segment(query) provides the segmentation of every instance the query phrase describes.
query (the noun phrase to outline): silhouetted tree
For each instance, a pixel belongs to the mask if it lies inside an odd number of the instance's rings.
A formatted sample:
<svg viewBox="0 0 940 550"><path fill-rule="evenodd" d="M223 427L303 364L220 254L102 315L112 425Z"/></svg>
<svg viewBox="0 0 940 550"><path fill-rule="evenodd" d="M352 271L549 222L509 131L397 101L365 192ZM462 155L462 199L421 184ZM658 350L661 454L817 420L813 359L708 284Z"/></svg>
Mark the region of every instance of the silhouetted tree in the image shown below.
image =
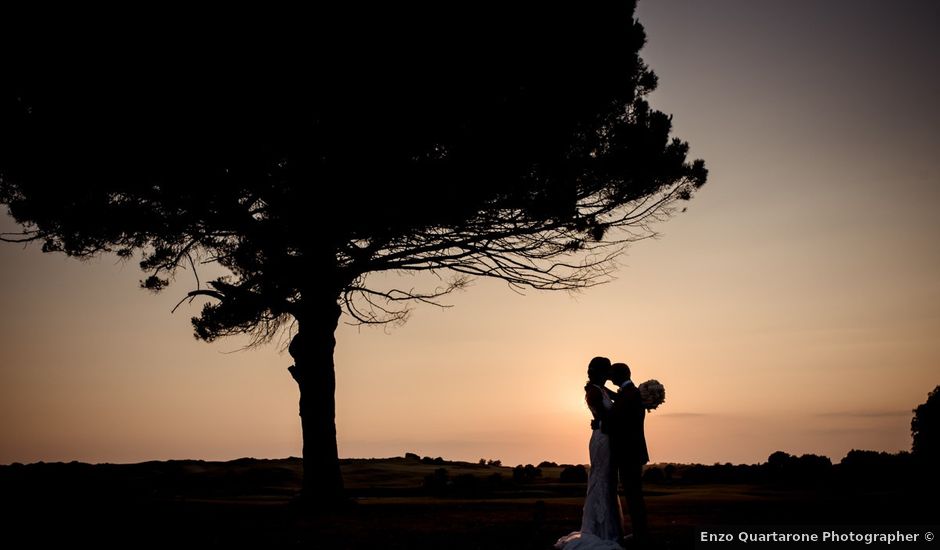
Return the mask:
<svg viewBox="0 0 940 550"><path fill-rule="evenodd" d="M902 481L908 481L912 476L914 462L911 453L906 452L892 453L852 449L843 457L838 466L838 472L842 482L859 487L877 487L890 486Z"/></svg>
<svg viewBox="0 0 940 550"><path fill-rule="evenodd" d="M798 458L783 451L776 451L768 457L767 462L761 465L766 473L768 479L774 482L784 482L789 480L792 476L797 459Z"/></svg>
<svg viewBox="0 0 940 550"><path fill-rule="evenodd" d="M912 442L912 454L919 464L929 464L935 467L940 457L940 438L938 438L938 424L940 424L940 386L936 386L929 394L926 401L913 410L914 415L911 422Z"/></svg>
<svg viewBox="0 0 940 550"><path fill-rule="evenodd" d="M833 465L830 458L822 455L808 454L803 454L795 462L796 474L798 478L807 483L816 483L827 480L831 477Z"/></svg>
<svg viewBox="0 0 940 550"><path fill-rule="evenodd" d="M832 462L828 457L814 454L805 454L798 457L782 451L776 451L769 456L767 462L761 466L768 480L774 482L783 482L801 485L812 484L825 481L831 476L832 468Z"/></svg>
<svg viewBox="0 0 940 550"><path fill-rule="evenodd" d="M773 470L782 470L795 461L797 458L783 451L776 451L769 456L766 465Z"/></svg>
<svg viewBox="0 0 940 550"><path fill-rule="evenodd" d="M536 467L531 464L525 465L517 465L513 470L513 480L520 483L531 482L537 477L541 477L542 473L541 469Z"/></svg>
<svg viewBox="0 0 940 550"><path fill-rule="evenodd" d="M248 333L257 346L287 330L302 419L305 496L343 497L335 430L334 332L343 311L353 323L404 322L410 302L433 302L476 277L498 278L514 289L575 290L609 281L616 256L630 243L654 235L652 224L665 218L707 180L703 161L687 162L688 144L671 137L671 117L650 108L645 98L657 80L638 55L646 36L634 17L634 1L618 3L500 4L498 13L478 5L435 4L434 10L399 4L347 13L316 13L312 28L280 29L276 37L235 26L232 36L187 38L174 33L175 49L168 45L165 28L152 36L135 28L136 38L83 40L97 31L78 25L83 36L33 36L27 44L62 41L50 55L6 53L26 69L5 65L0 117L0 200L23 229L2 239L16 243L41 242L43 251L85 258L109 252L127 260L139 254L143 288L160 292L181 269L194 271L195 287L180 300L209 299L192 321L198 340ZM396 286L388 274L435 275L430 287ZM198 278L198 265L215 262L231 273L209 282ZM213 42L211 49L197 47L196 40Z"/></svg>

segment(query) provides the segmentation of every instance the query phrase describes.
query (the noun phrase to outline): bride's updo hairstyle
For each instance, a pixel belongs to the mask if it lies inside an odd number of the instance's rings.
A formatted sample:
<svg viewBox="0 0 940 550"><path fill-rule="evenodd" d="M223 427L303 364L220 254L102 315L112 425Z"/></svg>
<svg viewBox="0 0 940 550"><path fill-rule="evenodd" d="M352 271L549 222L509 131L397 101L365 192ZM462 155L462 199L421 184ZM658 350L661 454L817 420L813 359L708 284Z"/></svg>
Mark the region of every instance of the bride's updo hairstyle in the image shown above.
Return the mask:
<svg viewBox="0 0 940 550"><path fill-rule="evenodd" d="M589 380L585 387L586 391L591 384L604 385L609 375L611 367L611 363L609 359L605 357L594 357L590 362L588 366L587 372Z"/></svg>

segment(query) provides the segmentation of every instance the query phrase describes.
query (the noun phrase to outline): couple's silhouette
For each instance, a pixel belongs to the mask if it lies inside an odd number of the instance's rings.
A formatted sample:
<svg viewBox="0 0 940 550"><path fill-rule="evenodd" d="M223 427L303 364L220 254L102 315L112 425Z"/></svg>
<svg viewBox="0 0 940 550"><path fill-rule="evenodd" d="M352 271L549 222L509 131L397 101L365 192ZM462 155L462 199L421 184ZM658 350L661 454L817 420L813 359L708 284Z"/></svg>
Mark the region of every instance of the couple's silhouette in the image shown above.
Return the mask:
<svg viewBox="0 0 940 550"><path fill-rule="evenodd" d="M585 386L585 398L593 416L589 449L591 465L580 530L559 539L554 546L566 550L617 550L624 544L631 546L642 546L648 539L648 529L641 482L643 465L649 461L644 431L644 424L646 409L637 386L632 382L630 368L624 363L612 364L606 357L595 357L588 365L588 382ZM632 534L624 536L623 512L618 492L618 482L622 484L632 527ZM616 392L605 386L608 380L619 388Z"/></svg>

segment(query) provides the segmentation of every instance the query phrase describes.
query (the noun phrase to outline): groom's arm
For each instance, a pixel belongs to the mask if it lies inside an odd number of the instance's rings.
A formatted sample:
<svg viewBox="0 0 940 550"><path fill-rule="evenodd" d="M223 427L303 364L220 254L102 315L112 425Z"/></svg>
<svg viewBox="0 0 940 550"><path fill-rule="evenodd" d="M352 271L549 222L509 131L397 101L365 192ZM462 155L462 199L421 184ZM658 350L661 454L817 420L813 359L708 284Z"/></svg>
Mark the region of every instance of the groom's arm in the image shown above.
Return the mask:
<svg viewBox="0 0 940 550"><path fill-rule="evenodd" d="M626 411L626 400L622 399L622 395L617 394L612 407L610 411L607 413L605 423L607 427L606 433L611 434L618 433L622 430L624 415Z"/></svg>
<svg viewBox="0 0 940 550"><path fill-rule="evenodd" d="M628 432L635 428L635 424L638 419L638 414L643 415L641 400L638 392L634 390L632 391L623 391L618 393L611 410L608 414L608 422L612 429L617 431L618 434Z"/></svg>

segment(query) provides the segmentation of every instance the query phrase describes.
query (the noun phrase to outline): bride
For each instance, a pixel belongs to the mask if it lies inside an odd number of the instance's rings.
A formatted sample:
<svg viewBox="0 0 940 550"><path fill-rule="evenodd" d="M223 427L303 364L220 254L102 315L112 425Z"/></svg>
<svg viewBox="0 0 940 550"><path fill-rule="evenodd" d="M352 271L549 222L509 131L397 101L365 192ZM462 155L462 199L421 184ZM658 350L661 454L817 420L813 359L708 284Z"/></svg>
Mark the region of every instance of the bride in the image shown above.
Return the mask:
<svg viewBox="0 0 940 550"><path fill-rule="evenodd" d="M609 359L602 357L594 357L588 367L588 382L585 387L585 398L593 416L592 426L593 430L589 444L590 470L580 530L560 538L554 545L555 549L574 550L622 550L620 543L623 533L623 514L619 497L617 493L617 478L611 464L610 437L600 429L613 404L612 398L615 394L604 386L608 378L611 366Z"/></svg>

